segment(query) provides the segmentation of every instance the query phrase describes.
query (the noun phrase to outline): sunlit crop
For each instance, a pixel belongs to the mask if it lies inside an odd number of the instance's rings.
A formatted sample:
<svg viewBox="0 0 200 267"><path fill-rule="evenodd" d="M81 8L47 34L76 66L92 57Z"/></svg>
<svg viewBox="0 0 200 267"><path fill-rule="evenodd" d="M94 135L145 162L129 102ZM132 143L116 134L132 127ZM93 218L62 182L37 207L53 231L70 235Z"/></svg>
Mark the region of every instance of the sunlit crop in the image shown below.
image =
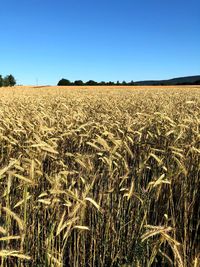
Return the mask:
<svg viewBox="0 0 200 267"><path fill-rule="evenodd" d="M0 93L0 267L30 266L111 267L126 266L147 267L154 266L197 267L199 263L200 249L199 235L200 213L199 199L200 193L200 88L139 88L88 88L1 88Z"/></svg>

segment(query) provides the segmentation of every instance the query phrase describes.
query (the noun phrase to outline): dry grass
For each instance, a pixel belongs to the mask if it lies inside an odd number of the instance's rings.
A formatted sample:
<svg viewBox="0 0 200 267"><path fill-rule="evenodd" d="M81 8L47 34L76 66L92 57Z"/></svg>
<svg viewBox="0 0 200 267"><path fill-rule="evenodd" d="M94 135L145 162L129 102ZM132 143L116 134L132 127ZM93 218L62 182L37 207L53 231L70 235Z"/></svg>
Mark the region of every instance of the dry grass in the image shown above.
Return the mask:
<svg viewBox="0 0 200 267"><path fill-rule="evenodd" d="M1 88L0 93L0 260L0 267L31 266L68 266L72 267L97 266L135 266L140 267L149 266L173 266L181 267L198 266L200 251L198 234L200 221L199 193L200 159L200 87L151 87L83 88L65 88L55 87L33 88L24 87L12 88Z"/></svg>

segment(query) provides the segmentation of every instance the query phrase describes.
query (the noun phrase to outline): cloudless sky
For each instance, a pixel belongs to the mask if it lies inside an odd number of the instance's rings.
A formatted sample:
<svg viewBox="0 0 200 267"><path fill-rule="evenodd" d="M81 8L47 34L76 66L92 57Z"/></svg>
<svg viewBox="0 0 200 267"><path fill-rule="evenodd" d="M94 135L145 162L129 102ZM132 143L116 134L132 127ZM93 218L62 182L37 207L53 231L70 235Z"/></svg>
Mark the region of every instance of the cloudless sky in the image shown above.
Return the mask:
<svg viewBox="0 0 200 267"><path fill-rule="evenodd" d="M18 84L36 84L38 78L38 83L55 85L62 77L73 81L79 79L86 81L90 79L98 81L122 81L171 78L181 76L200 75L200 0L195 0L0 0L0 74L4 75L12 73L16 78Z"/></svg>

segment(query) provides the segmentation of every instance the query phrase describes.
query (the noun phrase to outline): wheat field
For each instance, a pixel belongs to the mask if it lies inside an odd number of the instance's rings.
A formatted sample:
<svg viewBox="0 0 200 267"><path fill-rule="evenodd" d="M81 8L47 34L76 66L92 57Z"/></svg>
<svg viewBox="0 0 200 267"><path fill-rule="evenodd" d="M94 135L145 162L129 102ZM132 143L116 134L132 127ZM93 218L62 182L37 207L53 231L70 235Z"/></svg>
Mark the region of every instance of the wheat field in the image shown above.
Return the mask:
<svg viewBox="0 0 200 267"><path fill-rule="evenodd" d="M0 93L0 267L30 266L109 267L127 266L137 267L164 266L187 267L198 267L200 258L200 208L199 204L200 188L200 87L101 87L97 88L83 87L72 88L48 87L41 88L16 87L12 88L1 88Z"/></svg>

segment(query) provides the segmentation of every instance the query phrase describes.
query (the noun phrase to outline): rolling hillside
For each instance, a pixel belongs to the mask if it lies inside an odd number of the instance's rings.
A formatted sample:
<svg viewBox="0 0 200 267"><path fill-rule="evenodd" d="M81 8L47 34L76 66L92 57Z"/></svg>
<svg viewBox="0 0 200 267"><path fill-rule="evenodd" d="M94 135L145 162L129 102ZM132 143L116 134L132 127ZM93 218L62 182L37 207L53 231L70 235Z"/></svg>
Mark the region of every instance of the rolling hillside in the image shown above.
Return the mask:
<svg viewBox="0 0 200 267"><path fill-rule="evenodd" d="M200 84L200 75L198 75L194 76L181 77L165 80L153 80L139 81L135 82L135 85L185 85L196 84Z"/></svg>

